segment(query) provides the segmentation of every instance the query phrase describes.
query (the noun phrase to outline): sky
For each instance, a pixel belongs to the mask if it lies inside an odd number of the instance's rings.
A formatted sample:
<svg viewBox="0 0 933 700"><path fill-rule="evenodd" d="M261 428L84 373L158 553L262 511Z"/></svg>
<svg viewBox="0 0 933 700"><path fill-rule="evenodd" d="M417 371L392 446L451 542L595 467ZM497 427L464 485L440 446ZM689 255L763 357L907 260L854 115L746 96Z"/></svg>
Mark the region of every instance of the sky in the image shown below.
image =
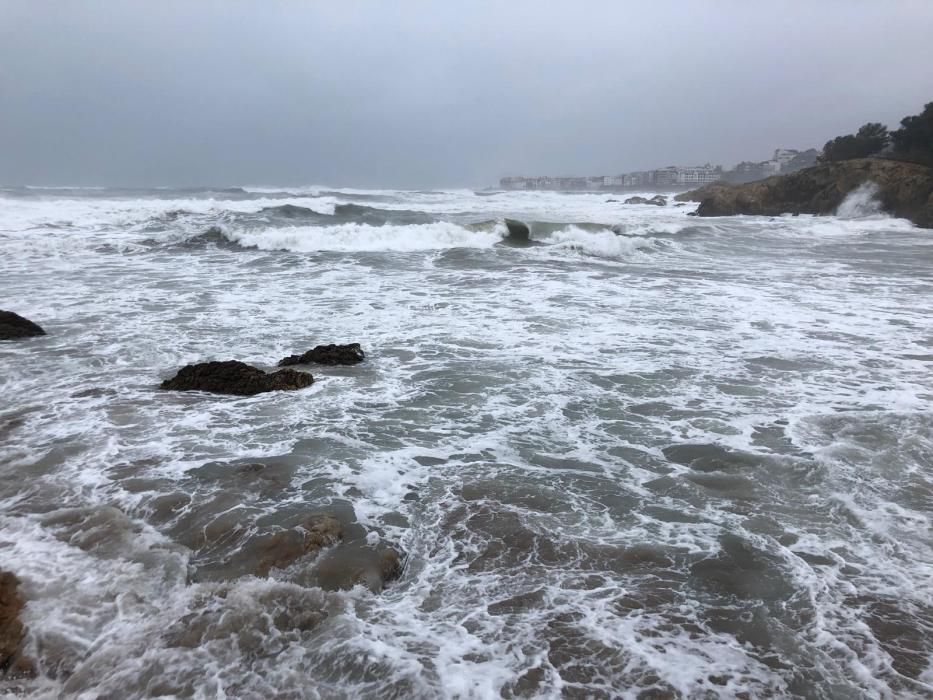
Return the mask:
<svg viewBox="0 0 933 700"><path fill-rule="evenodd" d="M933 99L933 0L708 0L704 1L446 2L124 1L0 0L0 183L11 185L186 186L191 185L322 185L378 188L483 187L506 175L603 175L664 166L763 160L777 147L808 148L874 120L892 127Z"/></svg>

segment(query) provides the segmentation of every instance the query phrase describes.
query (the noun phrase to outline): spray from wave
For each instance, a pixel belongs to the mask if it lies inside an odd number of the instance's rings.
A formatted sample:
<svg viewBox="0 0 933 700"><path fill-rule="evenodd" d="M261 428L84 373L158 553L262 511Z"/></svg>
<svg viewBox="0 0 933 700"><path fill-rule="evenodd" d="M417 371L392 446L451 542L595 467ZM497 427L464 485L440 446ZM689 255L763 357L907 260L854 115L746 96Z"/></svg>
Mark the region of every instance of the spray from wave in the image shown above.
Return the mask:
<svg viewBox="0 0 933 700"><path fill-rule="evenodd" d="M883 216L880 202L877 198L879 193L879 186L875 183L869 181L864 183L848 194L837 210L837 216L844 219L858 219Z"/></svg>

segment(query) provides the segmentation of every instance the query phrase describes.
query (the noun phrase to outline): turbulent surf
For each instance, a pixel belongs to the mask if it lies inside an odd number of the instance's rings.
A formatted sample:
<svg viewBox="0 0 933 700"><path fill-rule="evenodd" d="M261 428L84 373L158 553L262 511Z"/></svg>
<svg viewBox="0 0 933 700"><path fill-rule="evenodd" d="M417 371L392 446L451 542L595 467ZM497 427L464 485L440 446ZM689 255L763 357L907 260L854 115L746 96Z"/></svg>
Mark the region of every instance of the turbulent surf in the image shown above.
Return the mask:
<svg viewBox="0 0 933 700"><path fill-rule="evenodd" d="M629 205L592 194L246 188L223 190L55 190L8 188L0 191L0 306L38 323L47 335L0 342L0 569L18 577L27 673L3 679L0 691L46 697L313 697L329 698L656 697L929 697L933 692L933 319L933 240L929 232L877 213L868 190L836 217L689 218L690 206ZM313 385L245 397L159 389L186 364L233 359L271 373L279 359L328 343L360 343L365 361L311 366Z"/></svg>

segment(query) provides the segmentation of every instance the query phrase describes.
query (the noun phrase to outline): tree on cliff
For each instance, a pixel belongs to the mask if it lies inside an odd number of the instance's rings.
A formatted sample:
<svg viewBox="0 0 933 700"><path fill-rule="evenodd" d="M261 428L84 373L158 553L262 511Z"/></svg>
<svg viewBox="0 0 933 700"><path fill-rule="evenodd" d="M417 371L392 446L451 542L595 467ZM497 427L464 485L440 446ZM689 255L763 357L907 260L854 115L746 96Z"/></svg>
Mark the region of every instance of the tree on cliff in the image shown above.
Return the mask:
<svg viewBox="0 0 933 700"><path fill-rule="evenodd" d="M882 150L888 145L890 138L887 127L879 123L867 123L860 128L857 133L838 137L827 142L823 150L822 160L828 162L862 158L875 154Z"/></svg>
<svg viewBox="0 0 933 700"><path fill-rule="evenodd" d="M899 159L922 163L933 166L933 102L925 105L923 112L918 115L905 117L901 122L901 128L892 133L894 154Z"/></svg>

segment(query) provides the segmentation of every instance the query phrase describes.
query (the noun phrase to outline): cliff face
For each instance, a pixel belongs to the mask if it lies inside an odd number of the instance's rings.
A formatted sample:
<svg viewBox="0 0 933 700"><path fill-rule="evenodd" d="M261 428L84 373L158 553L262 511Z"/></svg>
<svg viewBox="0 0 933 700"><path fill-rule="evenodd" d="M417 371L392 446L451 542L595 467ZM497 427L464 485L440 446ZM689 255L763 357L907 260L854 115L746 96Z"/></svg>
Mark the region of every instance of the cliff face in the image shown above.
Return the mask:
<svg viewBox="0 0 933 700"><path fill-rule="evenodd" d="M915 164L876 159L859 159L824 164L786 175L773 176L764 180L738 185L714 183L675 197L680 201L699 201L698 216L725 216L741 214L773 216L786 213L833 214L849 193L869 180L878 187L877 197L884 211L898 217L905 218L922 227L933 228L933 168Z"/></svg>

